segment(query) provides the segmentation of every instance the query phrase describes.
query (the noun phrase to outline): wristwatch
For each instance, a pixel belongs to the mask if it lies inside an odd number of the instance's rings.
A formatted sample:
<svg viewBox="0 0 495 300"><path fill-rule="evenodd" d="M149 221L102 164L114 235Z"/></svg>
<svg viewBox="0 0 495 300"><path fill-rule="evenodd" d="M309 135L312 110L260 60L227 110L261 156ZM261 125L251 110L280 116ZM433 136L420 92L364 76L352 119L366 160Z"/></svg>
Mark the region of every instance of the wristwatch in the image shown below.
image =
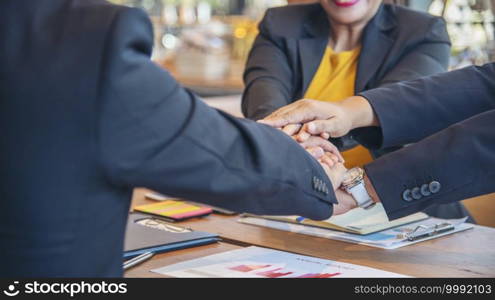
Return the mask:
<svg viewBox="0 0 495 300"><path fill-rule="evenodd" d="M358 206L365 209L368 209L372 207L376 204L370 196L367 191L364 182L364 170L358 167L354 167L356 168L349 169L346 174L342 183L342 187L347 193L351 194L357 203Z"/></svg>

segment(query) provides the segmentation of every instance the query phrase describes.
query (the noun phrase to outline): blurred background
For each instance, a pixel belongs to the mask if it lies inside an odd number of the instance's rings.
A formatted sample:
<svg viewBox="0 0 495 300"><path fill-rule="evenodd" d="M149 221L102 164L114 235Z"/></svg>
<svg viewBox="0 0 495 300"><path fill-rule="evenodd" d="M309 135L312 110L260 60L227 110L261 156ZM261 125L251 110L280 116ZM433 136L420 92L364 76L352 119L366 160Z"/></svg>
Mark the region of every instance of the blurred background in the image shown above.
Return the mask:
<svg viewBox="0 0 495 300"><path fill-rule="evenodd" d="M150 15L155 29L155 45L152 59L166 68L183 84L203 96L217 96L241 93L243 87L242 78L243 67L253 41L257 34L257 24L267 8L276 6L315 2L313 0L160 0L110 0L115 3L142 8ZM495 0L390 0L384 1L402 5L444 17L447 22L450 36L453 43L451 63L451 70L472 64L480 64L495 60L495 27L494 22Z"/></svg>

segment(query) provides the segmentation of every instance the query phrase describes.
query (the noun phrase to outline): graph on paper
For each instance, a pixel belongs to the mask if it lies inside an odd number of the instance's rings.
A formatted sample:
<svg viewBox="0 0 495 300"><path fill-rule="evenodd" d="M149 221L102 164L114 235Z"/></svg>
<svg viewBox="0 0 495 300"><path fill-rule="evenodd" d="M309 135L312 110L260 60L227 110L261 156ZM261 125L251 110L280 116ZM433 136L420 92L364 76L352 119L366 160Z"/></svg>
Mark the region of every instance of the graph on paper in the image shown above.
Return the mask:
<svg viewBox="0 0 495 300"><path fill-rule="evenodd" d="M316 258L308 256L299 255L286 252L262 248L253 246L237 250L230 251L212 255L152 270L154 272L174 277L184 278L191 277L199 278L203 277L214 278L328 278L351 277L405 277L404 275L388 272L381 270L357 265Z"/></svg>
<svg viewBox="0 0 495 300"><path fill-rule="evenodd" d="M248 273L252 272L256 275L263 277L270 278L288 277L299 278L329 278L337 276L342 273L307 273L296 276L293 277L294 271L290 270L285 270L284 268L280 267L273 268L274 266L268 264L266 265L248 265L242 264L227 268L233 271ZM267 271L260 271L260 269L264 269Z"/></svg>

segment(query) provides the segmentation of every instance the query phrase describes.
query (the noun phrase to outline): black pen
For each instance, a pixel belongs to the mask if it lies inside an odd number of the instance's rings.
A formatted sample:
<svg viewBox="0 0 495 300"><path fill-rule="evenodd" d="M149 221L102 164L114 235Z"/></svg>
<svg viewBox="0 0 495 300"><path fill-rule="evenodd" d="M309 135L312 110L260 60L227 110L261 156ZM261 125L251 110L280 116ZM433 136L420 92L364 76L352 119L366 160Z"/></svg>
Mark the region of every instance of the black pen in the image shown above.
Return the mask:
<svg viewBox="0 0 495 300"><path fill-rule="evenodd" d="M124 262L123 267L124 270L136 265L149 259L154 256L155 253L153 252L146 252Z"/></svg>

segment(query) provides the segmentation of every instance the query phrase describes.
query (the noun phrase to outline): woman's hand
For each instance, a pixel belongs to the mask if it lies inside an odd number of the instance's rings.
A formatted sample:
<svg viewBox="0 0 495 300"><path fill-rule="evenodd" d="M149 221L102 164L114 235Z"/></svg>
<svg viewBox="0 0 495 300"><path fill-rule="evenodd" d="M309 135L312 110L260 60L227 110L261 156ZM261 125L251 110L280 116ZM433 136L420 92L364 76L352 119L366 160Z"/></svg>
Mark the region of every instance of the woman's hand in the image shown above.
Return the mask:
<svg viewBox="0 0 495 300"><path fill-rule="evenodd" d="M258 122L274 127L281 128L288 134L292 134L296 131L299 131L295 136L297 141L304 142L311 136L317 135L321 136L340 137L347 134L351 130L355 128L369 126L377 126L378 122L371 106L365 98L359 96L355 96L346 99L340 102L325 102L307 99L300 100L279 109L264 119Z"/></svg>

